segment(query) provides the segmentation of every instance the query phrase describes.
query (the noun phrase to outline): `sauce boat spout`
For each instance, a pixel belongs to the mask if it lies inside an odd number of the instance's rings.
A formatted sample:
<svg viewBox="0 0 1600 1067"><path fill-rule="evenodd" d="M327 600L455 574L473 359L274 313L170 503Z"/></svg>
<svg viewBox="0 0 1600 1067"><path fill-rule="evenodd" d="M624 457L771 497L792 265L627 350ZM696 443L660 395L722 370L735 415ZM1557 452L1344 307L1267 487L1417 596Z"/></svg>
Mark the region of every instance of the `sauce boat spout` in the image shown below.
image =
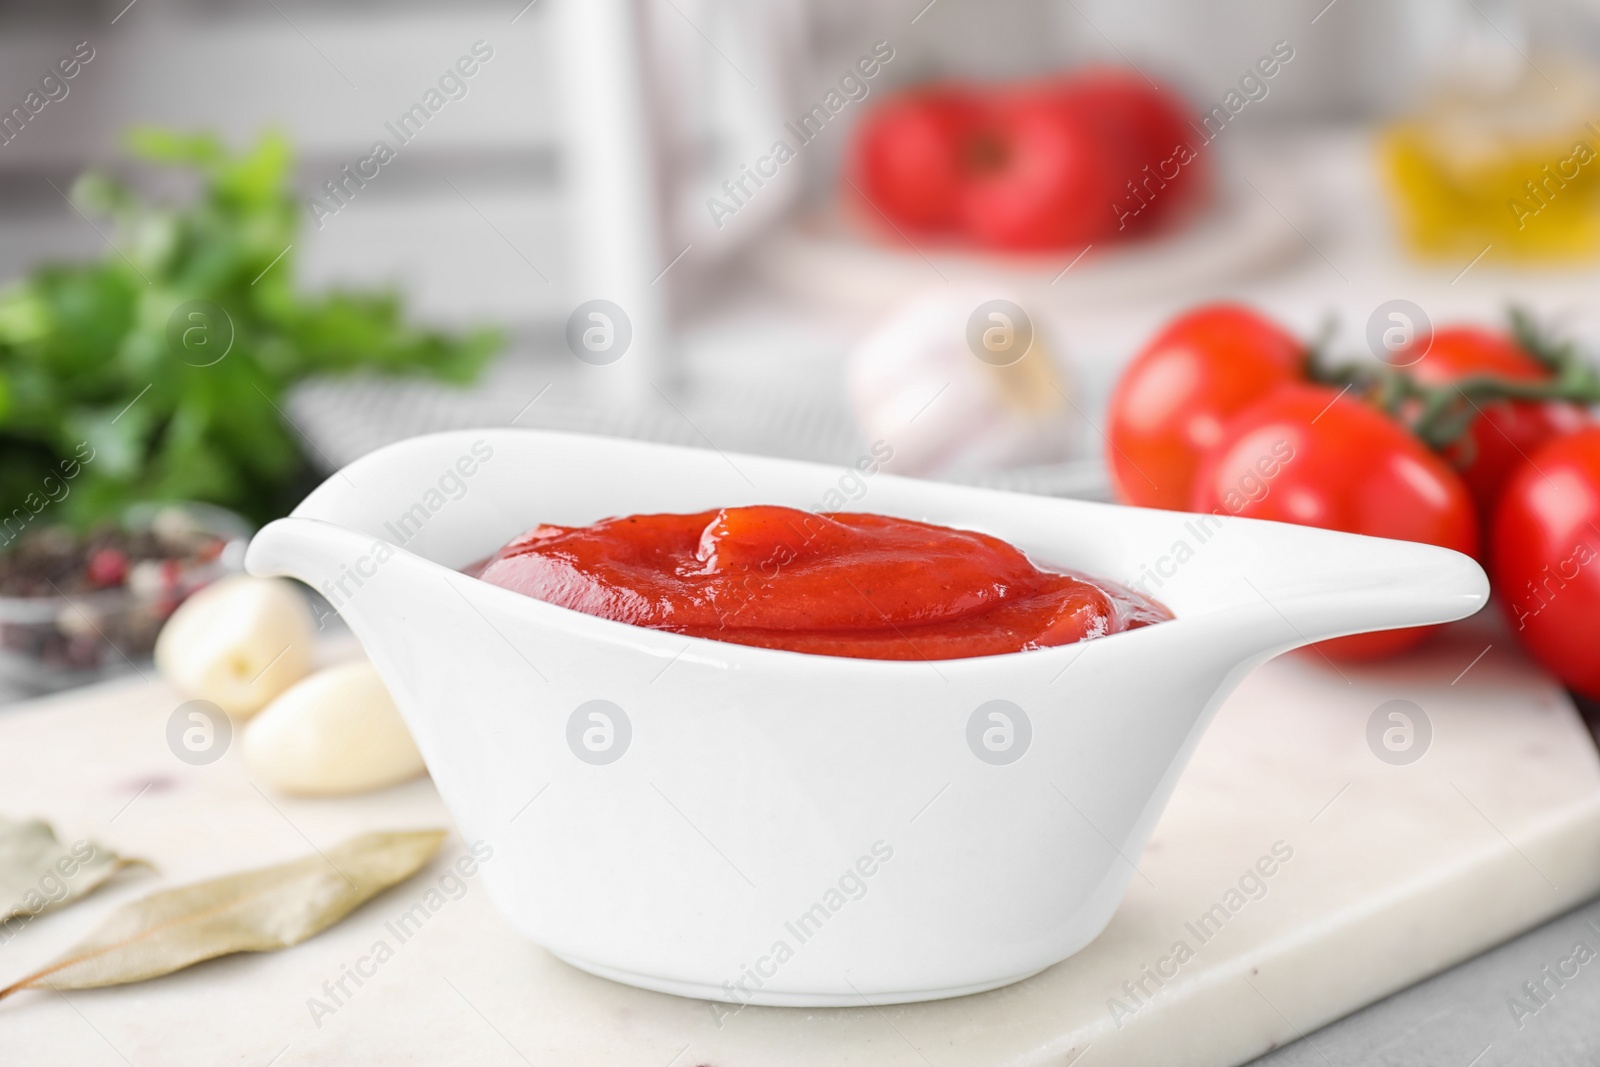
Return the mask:
<svg viewBox="0 0 1600 1067"><path fill-rule="evenodd" d="M386 663L401 644L395 624L414 616L430 598L420 591L429 587L418 572L439 570L432 563L372 534L320 519L291 517L272 521L254 536L245 555L247 571L260 577L287 577L297 579L321 594L349 626L388 681Z"/></svg>
<svg viewBox="0 0 1600 1067"><path fill-rule="evenodd" d="M1237 617L1243 624L1237 632L1239 658L1254 664L1290 649L1333 638L1374 631L1441 624L1470 616L1488 602L1489 582L1480 565L1469 556L1432 545L1351 535L1313 528L1247 521L1226 539L1228 547L1211 555L1202 573L1180 575L1173 589L1180 619L1189 603L1208 605L1201 612Z"/></svg>
<svg viewBox="0 0 1600 1067"><path fill-rule="evenodd" d="M292 517L273 521L259 531L250 542L245 561L247 571L258 576L295 578L321 593L337 607L377 573L378 566L388 562L398 552L391 545L337 524L315 519ZM346 592L340 592L340 578Z"/></svg>

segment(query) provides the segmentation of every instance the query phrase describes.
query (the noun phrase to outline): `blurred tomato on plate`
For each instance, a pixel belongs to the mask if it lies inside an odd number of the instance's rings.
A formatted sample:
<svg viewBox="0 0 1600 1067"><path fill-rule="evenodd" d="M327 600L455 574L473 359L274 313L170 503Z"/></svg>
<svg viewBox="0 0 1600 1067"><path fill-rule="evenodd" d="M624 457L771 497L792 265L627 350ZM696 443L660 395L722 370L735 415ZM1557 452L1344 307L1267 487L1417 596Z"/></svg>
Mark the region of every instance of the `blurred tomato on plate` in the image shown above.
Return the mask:
<svg viewBox="0 0 1600 1067"><path fill-rule="evenodd" d="M1191 127L1192 111L1178 94L1119 68L1098 67L1055 78L997 88L935 82L884 100L861 122L851 143L845 169L847 189L868 202L861 214L870 226L877 215L902 232L943 235L958 243L1005 252L1034 252L1075 248L1151 232L1199 202L1206 185L1206 165Z"/></svg>

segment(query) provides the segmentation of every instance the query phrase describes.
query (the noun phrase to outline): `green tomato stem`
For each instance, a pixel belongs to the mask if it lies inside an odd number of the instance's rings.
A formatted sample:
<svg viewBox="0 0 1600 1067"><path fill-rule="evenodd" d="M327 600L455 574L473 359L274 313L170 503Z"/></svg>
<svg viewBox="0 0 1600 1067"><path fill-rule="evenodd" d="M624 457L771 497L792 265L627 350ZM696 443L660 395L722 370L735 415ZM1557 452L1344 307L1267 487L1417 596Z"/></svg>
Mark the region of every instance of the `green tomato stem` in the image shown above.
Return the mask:
<svg viewBox="0 0 1600 1067"><path fill-rule="evenodd" d="M1549 340L1525 310L1511 309L1512 330L1520 346L1552 372L1551 379L1536 382L1516 381L1492 375L1475 375L1438 385L1423 384L1408 369L1353 361L1326 367L1319 358L1311 360L1310 378L1331 386L1349 387L1360 396L1407 425L1412 432L1432 448L1442 451L1462 441L1484 405L1504 401L1549 401L1588 405L1600 404L1600 372L1581 358L1574 344Z"/></svg>

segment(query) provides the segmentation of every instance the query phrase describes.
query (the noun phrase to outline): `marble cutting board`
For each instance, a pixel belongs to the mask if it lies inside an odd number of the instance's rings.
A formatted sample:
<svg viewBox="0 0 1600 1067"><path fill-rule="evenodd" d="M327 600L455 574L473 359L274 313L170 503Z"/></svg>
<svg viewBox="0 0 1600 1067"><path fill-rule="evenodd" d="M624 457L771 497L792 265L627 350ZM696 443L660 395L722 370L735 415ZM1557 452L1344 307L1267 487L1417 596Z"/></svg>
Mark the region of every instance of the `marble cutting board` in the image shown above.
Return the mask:
<svg viewBox="0 0 1600 1067"><path fill-rule="evenodd" d="M1568 698L1517 654L1508 636L1477 621L1453 628L1403 664L1337 671L1311 654L1276 660L1251 676L1222 711L1186 771L1109 929L1081 954L1021 984L942 1003L821 1010L717 1006L623 987L576 971L511 933L474 880L447 876L465 846L453 836L434 865L313 940L283 953L223 959L141 986L75 993L25 992L0 1003L0 1063L259 1065L342 1063L624 1064L645 1067L846 1064L967 1065L1165 1064L1210 1067L1240 1063L1530 927L1600 892L1600 758ZM0 946L0 985L47 961L118 903L157 887L301 855L365 828L450 825L426 780L369 796L325 802L280 798L250 784L236 746L212 766L188 767L166 749L165 725L179 698L160 683L136 678L0 711L0 813L48 817L65 841L88 836L157 864L160 874L126 872L94 898L29 923ZM1369 743L1369 723L1380 706L1398 699L1422 710L1410 742L1425 753L1409 764L1382 759L1386 710Z"/></svg>

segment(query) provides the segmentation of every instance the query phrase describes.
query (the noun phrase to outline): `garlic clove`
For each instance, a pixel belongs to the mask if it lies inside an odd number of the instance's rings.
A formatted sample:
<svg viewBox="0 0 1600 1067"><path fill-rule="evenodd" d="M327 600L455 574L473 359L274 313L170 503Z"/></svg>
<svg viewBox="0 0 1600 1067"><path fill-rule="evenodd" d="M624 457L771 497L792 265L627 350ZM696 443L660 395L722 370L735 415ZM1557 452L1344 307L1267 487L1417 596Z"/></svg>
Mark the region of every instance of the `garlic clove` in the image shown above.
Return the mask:
<svg viewBox="0 0 1600 1067"><path fill-rule="evenodd" d="M247 718L308 673L311 667L315 626L307 604L287 581L241 576L227 577L197 592L178 607L159 634L154 649L154 661L161 674L187 696L209 700L234 717Z"/></svg>
<svg viewBox="0 0 1600 1067"><path fill-rule="evenodd" d="M932 291L892 310L854 349L847 365L847 379L851 405L864 439L888 442L894 452L883 468L895 474L930 477L1067 461L1078 452L1083 426L1072 384L1039 301L987 288L963 286ZM1005 303L1022 312L1023 323L1012 323L1017 340L1028 338L1020 356L996 363L973 346L984 337L985 309Z"/></svg>
<svg viewBox="0 0 1600 1067"><path fill-rule="evenodd" d="M313 673L278 697L244 730L243 749L247 767L257 780L281 792L304 795L338 795L383 788L412 778L424 772L424 763L382 679L369 661L361 660Z"/></svg>

